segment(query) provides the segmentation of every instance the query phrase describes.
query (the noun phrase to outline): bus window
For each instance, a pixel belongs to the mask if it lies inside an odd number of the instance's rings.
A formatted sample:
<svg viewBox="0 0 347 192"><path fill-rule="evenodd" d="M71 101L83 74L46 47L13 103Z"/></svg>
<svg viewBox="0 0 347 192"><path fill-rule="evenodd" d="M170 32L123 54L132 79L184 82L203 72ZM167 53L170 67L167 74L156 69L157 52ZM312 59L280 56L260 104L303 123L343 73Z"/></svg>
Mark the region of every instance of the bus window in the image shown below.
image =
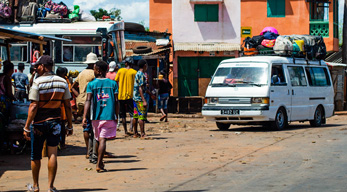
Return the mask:
<svg viewBox="0 0 347 192"><path fill-rule="evenodd" d="M64 46L63 49L63 61L66 62L73 62L73 46Z"/></svg>

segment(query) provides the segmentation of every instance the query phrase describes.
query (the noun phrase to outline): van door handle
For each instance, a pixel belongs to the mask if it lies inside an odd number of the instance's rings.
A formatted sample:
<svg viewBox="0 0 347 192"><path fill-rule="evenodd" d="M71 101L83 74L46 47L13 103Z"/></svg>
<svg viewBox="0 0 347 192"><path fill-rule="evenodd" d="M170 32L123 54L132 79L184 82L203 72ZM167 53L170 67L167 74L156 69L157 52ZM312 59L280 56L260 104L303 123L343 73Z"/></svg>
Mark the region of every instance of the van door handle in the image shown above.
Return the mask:
<svg viewBox="0 0 347 192"><path fill-rule="evenodd" d="M288 90L288 95L290 95L290 90Z"/></svg>
<svg viewBox="0 0 347 192"><path fill-rule="evenodd" d="M292 90L292 95L294 95L294 90Z"/></svg>

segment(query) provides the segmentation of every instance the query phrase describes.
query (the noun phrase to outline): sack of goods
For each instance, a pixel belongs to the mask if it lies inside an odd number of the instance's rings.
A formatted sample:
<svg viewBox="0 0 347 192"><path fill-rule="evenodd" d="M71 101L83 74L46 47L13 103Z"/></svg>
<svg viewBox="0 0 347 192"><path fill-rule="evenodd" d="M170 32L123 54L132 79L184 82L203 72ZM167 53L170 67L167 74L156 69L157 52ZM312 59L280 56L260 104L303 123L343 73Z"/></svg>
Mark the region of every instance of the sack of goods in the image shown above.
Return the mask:
<svg viewBox="0 0 347 192"><path fill-rule="evenodd" d="M322 36L304 35L279 35L277 30L272 27L265 27L262 31L259 36L247 37L243 42L243 55L272 54L286 56L305 57L310 60L320 60L325 59L326 53L326 46L324 40Z"/></svg>

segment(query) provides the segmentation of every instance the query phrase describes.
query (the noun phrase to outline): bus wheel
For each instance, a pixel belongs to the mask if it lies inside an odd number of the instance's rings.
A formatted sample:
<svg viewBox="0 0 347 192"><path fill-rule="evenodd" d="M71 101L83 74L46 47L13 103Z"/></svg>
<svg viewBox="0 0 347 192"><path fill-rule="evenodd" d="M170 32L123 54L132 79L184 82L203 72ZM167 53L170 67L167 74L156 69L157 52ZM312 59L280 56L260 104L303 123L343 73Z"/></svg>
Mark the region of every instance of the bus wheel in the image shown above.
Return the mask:
<svg viewBox="0 0 347 192"><path fill-rule="evenodd" d="M324 114L323 111L322 107L320 106L319 105L315 111L314 116L314 120L310 120L310 125L314 127L320 127L322 125L323 115Z"/></svg>
<svg viewBox="0 0 347 192"><path fill-rule="evenodd" d="M231 124L225 123L220 123L216 122L216 124L219 129L220 130L224 131L229 129L230 125Z"/></svg>
<svg viewBox="0 0 347 192"><path fill-rule="evenodd" d="M286 112L284 108L282 107L280 108L279 108L277 112L275 117L275 121L271 123L271 127L273 130L277 130L277 131L285 129L288 123L287 118Z"/></svg>

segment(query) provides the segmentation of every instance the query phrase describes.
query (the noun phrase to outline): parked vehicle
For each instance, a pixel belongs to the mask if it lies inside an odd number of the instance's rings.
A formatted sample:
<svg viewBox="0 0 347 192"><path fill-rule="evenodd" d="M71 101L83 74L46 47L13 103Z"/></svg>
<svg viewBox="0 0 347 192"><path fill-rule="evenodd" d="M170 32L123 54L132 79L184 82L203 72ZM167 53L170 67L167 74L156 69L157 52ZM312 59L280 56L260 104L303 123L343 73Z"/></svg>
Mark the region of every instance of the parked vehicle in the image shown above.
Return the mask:
<svg viewBox="0 0 347 192"><path fill-rule="evenodd" d="M205 103L202 109L202 114L208 120L215 121L219 129L226 130L233 124L243 125L254 124L268 125L277 130L283 130L288 124L288 122L299 121L310 121L311 126L318 127L326 123L326 118L333 116L334 106L334 92L330 73L326 64L324 61L308 61L302 58L297 58L274 56L253 56L224 60L220 63L213 76L207 89Z"/></svg>
<svg viewBox="0 0 347 192"><path fill-rule="evenodd" d="M35 33L68 39L71 39L71 42L65 42L51 41L43 48L44 54L48 54L52 56L57 66L67 67L71 71L82 71L87 65L83 63L85 61L87 53L94 52L105 61L112 60L112 59L118 62L122 61L125 56L124 27L124 21L116 22L87 22L65 23L40 23L29 25L0 25L0 27L19 31ZM28 65L32 62L32 58L34 46L32 43L14 43L10 49L11 55L11 60L15 65L20 62L24 62ZM6 59L5 49L1 49L1 56L2 61ZM28 73L29 67L26 67L25 73Z"/></svg>

